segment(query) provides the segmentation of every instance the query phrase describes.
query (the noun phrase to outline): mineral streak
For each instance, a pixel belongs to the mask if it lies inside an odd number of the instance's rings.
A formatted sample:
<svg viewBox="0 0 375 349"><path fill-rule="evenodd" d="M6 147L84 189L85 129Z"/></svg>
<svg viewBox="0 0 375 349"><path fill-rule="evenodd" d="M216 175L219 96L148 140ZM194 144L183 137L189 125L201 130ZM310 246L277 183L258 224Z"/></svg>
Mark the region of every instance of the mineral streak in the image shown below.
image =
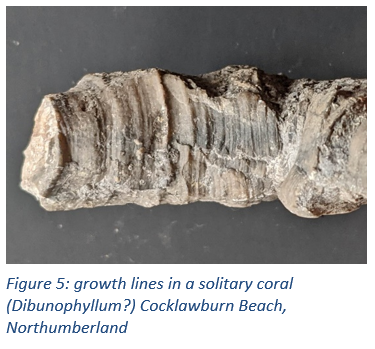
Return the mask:
<svg viewBox="0 0 375 349"><path fill-rule="evenodd" d="M327 81L316 81L309 79L292 80L282 75L267 75L262 70L249 66L230 66L221 70L198 76L190 76L154 69L86 75L78 84L67 92L45 96L36 115L33 133L25 155L21 187L36 197L46 210L70 210L80 208L133 203L147 207L166 203L179 205L197 201L212 201L233 207L243 207L279 198L288 210L302 217L314 217L351 212L367 202L367 80L347 78Z"/></svg>

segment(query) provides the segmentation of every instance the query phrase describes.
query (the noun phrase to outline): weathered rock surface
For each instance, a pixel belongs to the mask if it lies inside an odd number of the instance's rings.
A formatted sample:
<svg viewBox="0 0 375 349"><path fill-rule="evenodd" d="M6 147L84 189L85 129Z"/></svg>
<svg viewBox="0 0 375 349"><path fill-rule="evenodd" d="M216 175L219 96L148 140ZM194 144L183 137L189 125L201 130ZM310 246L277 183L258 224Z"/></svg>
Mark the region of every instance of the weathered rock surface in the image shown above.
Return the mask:
<svg viewBox="0 0 375 349"><path fill-rule="evenodd" d="M197 201L212 201L234 207L243 207L279 198L289 211L303 217L310 217L351 212L367 202L367 80L346 78L330 81L314 81L310 79L291 80L284 76L267 74L256 68L248 66L230 66L221 70L199 76L187 76L156 69L86 75L75 87L64 93L46 95L36 115L32 138L26 151L22 175L22 188L34 195L46 210L68 210L80 208L133 203L148 207L160 204L185 204Z"/></svg>

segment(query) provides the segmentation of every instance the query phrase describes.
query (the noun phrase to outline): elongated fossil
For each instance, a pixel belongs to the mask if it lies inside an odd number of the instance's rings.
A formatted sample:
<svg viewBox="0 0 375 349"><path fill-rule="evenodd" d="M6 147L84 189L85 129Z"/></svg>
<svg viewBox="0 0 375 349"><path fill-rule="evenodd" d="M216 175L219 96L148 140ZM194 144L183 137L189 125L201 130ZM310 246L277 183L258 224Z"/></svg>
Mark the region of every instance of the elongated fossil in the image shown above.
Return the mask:
<svg viewBox="0 0 375 349"><path fill-rule="evenodd" d="M68 210L80 208L133 203L148 207L160 204L184 204L197 201L212 201L234 207L243 207L279 198L287 209L303 218L351 212L367 201L367 79L345 78L331 81L293 80L281 75L267 75L261 70L248 66L230 66L221 70L199 76L187 76L156 69L86 75L78 84L67 92L45 96L36 115L33 133L27 149L22 174L22 188L34 195L46 210Z"/></svg>

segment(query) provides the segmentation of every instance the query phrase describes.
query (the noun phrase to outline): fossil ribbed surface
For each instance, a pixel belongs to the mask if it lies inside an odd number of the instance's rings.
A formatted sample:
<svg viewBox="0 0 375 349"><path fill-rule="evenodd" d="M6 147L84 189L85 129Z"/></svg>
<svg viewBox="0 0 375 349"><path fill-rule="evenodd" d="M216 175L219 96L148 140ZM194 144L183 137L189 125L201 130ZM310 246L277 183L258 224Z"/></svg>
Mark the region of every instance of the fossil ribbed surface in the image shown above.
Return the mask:
<svg viewBox="0 0 375 349"><path fill-rule="evenodd" d="M76 86L64 93L46 95L35 117L35 124L31 140L25 154L21 186L36 197L46 210L68 210L80 208L133 203L148 207L165 203L178 205L198 201L212 201L233 207L243 207L279 198L287 209L301 217L317 217L323 215L345 213L356 209L367 202L367 80L347 78L329 81L316 81L309 79L291 80L284 76L267 74L256 68L248 66L230 66L221 70L199 76L187 76L156 69L86 75Z"/></svg>

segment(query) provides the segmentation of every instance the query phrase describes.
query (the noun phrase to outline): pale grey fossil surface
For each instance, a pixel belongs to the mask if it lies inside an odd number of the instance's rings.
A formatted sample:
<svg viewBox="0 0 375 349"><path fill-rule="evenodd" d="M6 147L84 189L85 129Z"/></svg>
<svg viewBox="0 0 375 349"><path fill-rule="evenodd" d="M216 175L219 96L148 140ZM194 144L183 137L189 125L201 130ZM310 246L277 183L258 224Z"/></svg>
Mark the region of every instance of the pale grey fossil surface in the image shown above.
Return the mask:
<svg viewBox="0 0 375 349"><path fill-rule="evenodd" d="M154 69L85 75L70 91L45 96L36 114L34 130L25 153L21 187L36 197L44 208L51 211L133 203L147 207L162 204L180 205L198 201L211 201L234 207L246 207L264 201L279 199L289 211L299 216L312 218L324 215L348 213L367 203L367 80L348 78L325 81L306 79L291 80L282 75L270 75L257 68L249 66L229 66L218 71L198 76L189 76L158 69Z"/></svg>

